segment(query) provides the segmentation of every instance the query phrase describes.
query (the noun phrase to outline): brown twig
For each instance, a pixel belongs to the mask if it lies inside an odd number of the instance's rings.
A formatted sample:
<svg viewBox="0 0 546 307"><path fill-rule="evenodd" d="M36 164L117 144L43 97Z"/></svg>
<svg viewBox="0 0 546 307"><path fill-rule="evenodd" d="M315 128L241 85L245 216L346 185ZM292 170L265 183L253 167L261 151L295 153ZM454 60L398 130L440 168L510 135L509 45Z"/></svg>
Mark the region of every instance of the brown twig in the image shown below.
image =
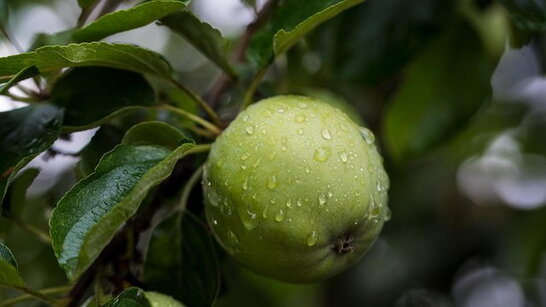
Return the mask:
<svg viewBox="0 0 546 307"><path fill-rule="evenodd" d="M250 44L252 38L257 31L270 17L275 8L278 4L280 0L269 0L257 14L255 20L247 26L246 30L239 42L233 54L233 60L237 63L242 63L247 61L246 55L246 51ZM224 73L219 78L213 87L211 88L208 101L211 107L216 110L220 99L223 94L229 87L229 85L233 83L233 81L229 76Z"/></svg>

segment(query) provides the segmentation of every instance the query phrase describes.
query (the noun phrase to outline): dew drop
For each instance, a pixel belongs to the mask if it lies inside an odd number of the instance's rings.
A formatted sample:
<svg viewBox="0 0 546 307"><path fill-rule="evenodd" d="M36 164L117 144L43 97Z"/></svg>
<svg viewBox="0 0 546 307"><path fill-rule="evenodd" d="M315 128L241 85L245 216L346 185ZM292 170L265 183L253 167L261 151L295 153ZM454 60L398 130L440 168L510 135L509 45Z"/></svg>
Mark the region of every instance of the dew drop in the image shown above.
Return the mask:
<svg viewBox="0 0 546 307"><path fill-rule="evenodd" d="M214 206L218 206L219 202L219 197L217 193L212 189L211 189L208 194L208 198L210 203Z"/></svg>
<svg viewBox="0 0 546 307"><path fill-rule="evenodd" d="M386 208L385 209L384 221L386 222L390 220L392 216L392 212L391 211L388 207Z"/></svg>
<svg viewBox="0 0 546 307"><path fill-rule="evenodd" d="M340 152L339 156L340 154L340 157L341 161L345 163L348 161L348 156L346 152L342 151L343 152Z"/></svg>
<svg viewBox="0 0 546 307"><path fill-rule="evenodd" d="M278 184L277 177L274 175L273 175L269 177L267 181L267 187L271 190L273 190L277 188Z"/></svg>
<svg viewBox="0 0 546 307"><path fill-rule="evenodd" d="M332 197L333 196L333 192L332 191L328 191L328 197Z"/></svg>
<svg viewBox="0 0 546 307"><path fill-rule="evenodd" d="M256 161L252 166L255 168L261 163L262 157L259 157Z"/></svg>
<svg viewBox="0 0 546 307"><path fill-rule="evenodd" d="M215 219L213 219L213 225L218 225L218 221Z"/></svg>
<svg viewBox="0 0 546 307"><path fill-rule="evenodd" d="M332 138L332 136L329 130L327 129L323 129L321 133L322 137L327 140L331 140Z"/></svg>
<svg viewBox="0 0 546 307"><path fill-rule="evenodd" d="M318 197L319 205L322 205L326 204L327 200L327 198L325 194L324 193L320 193Z"/></svg>
<svg viewBox="0 0 546 307"><path fill-rule="evenodd" d="M236 245L238 244L238 240L235 234L230 230L229 232L228 230L228 239L231 244L232 245Z"/></svg>
<svg viewBox="0 0 546 307"><path fill-rule="evenodd" d="M248 179L250 178L246 177L244 182L243 183L242 187L244 191L248 190Z"/></svg>
<svg viewBox="0 0 546 307"><path fill-rule="evenodd" d="M302 207L302 200L300 199L298 199L296 203L296 204L298 207Z"/></svg>
<svg viewBox="0 0 546 307"><path fill-rule="evenodd" d="M326 162L329 158L331 155L331 150L330 148L325 146L321 146L315 150L313 158L317 161L320 162Z"/></svg>
<svg viewBox="0 0 546 307"><path fill-rule="evenodd" d="M298 130L297 128L297 132L299 135L303 135L303 130L304 129L300 128Z"/></svg>
<svg viewBox="0 0 546 307"><path fill-rule="evenodd" d="M250 126L249 126L245 128L245 130L248 135L252 135L254 132L254 127Z"/></svg>
<svg viewBox="0 0 546 307"><path fill-rule="evenodd" d="M305 173L310 174L311 170L309 166L307 165L305 165L304 169Z"/></svg>
<svg viewBox="0 0 546 307"><path fill-rule="evenodd" d="M281 147L281 151L285 152L287 150L287 146L286 145L282 145Z"/></svg>
<svg viewBox="0 0 546 307"><path fill-rule="evenodd" d="M285 111L285 109L284 108L281 108L277 109L277 112L280 113L284 113Z"/></svg>
<svg viewBox="0 0 546 307"><path fill-rule="evenodd" d="M304 102L299 102L297 105L298 107L302 109L305 109L309 106Z"/></svg>
<svg viewBox="0 0 546 307"><path fill-rule="evenodd" d="M283 221L285 217L285 213L284 210L280 209L279 210L275 215L275 217L274 217L277 222L279 222Z"/></svg>
<svg viewBox="0 0 546 307"><path fill-rule="evenodd" d="M376 188L378 192L381 192L383 189L382 185L380 180L377 180Z"/></svg>
<svg viewBox="0 0 546 307"><path fill-rule="evenodd" d="M318 238L316 231L312 231L310 235L307 238L307 244L310 248L311 247L315 245L316 245Z"/></svg>
<svg viewBox="0 0 546 307"><path fill-rule="evenodd" d="M376 218L380 215L381 211L381 206L380 206L373 200L372 200L369 207L369 217L372 218Z"/></svg>
<svg viewBox="0 0 546 307"><path fill-rule="evenodd" d="M253 229L257 227L259 223L257 217L256 213L249 211L251 210L246 210L246 213L242 215L241 216L241 220L246 229L249 230Z"/></svg>
<svg viewBox="0 0 546 307"><path fill-rule="evenodd" d="M286 204L287 208L291 208L292 206L292 201L293 200L289 199Z"/></svg>
<svg viewBox="0 0 546 307"><path fill-rule="evenodd" d="M296 115L295 118L295 122L298 123L304 123L306 121L306 117L307 116L303 115L299 114L301 115Z"/></svg>
<svg viewBox="0 0 546 307"><path fill-rule="evenodd" d="M248 121L249 117L250 116L246 115L243 117L243 121L246 122Z"/></svg>
<svg viewBox="0 0 546 307"><path fill-rule="evenodd" d="M247 153L243 153L240 158L240 159L244 161L245 160L247 160L250 156L251 155Z"/></svg>
<svg viewBox="0 0 546 307"><path fill-rule="evenodd" d="M359 130L359 131L361 135L364 139L367 144L370 145L374 143L375 139L375 138L372 132L368 129L364 127L360 127Z"/></svg>

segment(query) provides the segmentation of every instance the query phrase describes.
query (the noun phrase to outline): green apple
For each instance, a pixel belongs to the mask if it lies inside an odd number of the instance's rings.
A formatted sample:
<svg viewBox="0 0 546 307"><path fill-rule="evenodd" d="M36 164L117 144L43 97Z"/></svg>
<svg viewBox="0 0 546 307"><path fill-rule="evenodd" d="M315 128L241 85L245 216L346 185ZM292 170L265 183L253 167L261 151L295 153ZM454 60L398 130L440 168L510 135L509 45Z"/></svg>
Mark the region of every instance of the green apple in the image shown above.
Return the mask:
<svg viewBox="0 0 546 307"><path fill-rule="evenodd" d="M177 301L173 298L167 295L160 293L151 291L147 291L146 293L145 291L145 296L149 303L150 303L151 307L184 307L184 305Z"/></svg>
<svg viewBox="0 0 546 307"><path fill-rule="evenodd" d="M389 181L374 143L374 136L369 130L354 123L346 114L326 103L302 96L277 96L256 103L240 114L218 138L213 145L205 167L203 186L207 219L218 242L241 264L257 273L284 281L299 283L319 281L333 276L356 262L367 251L378 236L385 220L389 219L390 212L387 206L387 192Z"/></svg>

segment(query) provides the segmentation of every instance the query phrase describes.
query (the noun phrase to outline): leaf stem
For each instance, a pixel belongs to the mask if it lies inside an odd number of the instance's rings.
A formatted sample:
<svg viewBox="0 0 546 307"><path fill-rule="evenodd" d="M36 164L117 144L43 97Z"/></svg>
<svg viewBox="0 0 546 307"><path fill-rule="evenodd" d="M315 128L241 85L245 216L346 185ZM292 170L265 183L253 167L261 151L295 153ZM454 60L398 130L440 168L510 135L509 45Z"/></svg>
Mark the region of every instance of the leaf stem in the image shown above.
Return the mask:
<svg viewBox="0 0 546 307"><path fill-rule="evenodd" d="M207 114L215 125L219 126L223 125L216 112L198 95L189 89L179 82L173 79L171 81L175 86L193 99Z"/></svg>
<svg viewBox="0 0 546 307"><path fill-rule="evenodd" d="M244 95L243 103L241 106L240 111L242 111L252 103L254 96L254 94L262 79L267 71L267 67L263 67L265 68L260 69L253 79Z"/></svg>
<svg viewBox="0 0 546 307"><path fill-rule="evenodd" d="M204 165L201 165L201 166L197 168L195 172L191 175L183 189L180 200L177 207L175 211L183 211L186 209L188 200L192 190L196 183L198 182L202 175L204 170Z"/></svg>
<svg viewBox="0 0 546 307"><path fill-rule="evenodd" d="M174 113L178 114L187 118L201 125L207 129L207 130L215 135L220 135L222 131L220 128L197 115L191 113L182 109L174 107L175 106L167 105L166 104L161 106L161 107Z"/></svg>
<svg viewBox="0 0 546 307"><path fill-rule="evenodd" d="M188 150L187 153L188 155L191 154L206 152L210 151L212 144L199 144Z"/></svg>
<svg viewBox="0 0 546 307"><path fill-rule="evenodd" d="M51 295L68 293L73 286L62 286L58 287L47 288L39 291L37 291L27 288L17 288L26 293L17 297L7 300L0 302L0 307L4 307L13 305L22 302L33 299L38 299L54 306L60 306L60 302L56 299L50 297L47 295Z"/></svg>

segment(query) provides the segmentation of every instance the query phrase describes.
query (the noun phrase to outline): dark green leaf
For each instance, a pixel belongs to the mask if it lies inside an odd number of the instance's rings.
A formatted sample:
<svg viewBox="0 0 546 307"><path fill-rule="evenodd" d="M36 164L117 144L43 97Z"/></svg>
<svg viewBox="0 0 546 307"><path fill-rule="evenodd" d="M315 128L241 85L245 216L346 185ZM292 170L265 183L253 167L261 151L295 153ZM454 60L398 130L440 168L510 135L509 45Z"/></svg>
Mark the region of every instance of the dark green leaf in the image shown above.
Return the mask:
<svg viewBox="0 0 546 307"><path fill-rule="evenodd" d="M129 129L123 138L122 143L128 145L156 145L163 146L170 149L175 149L180 143L184 139L184 135L179 130L172 126L163 122L155 121L145 122L136 125Z"/></svg>
<svg viewBox="0 0 546 307"><path fill-rule="evenodd" d="M313 37L313 44L322 56L323 65L335 72L335 76L345 80L370 83L374 83L397 72L443 30L453 14L455 1L451 0L419 0L415 1L397 0L383 0L379 1L368 1L344 13L332 22L319 29Z"/></svg>
<svg viewBox="0 0 546 307"><path fill-rule="evenodd" d="M56 83L51 92L51 103L65 108L65 114L63 126L68 126L66 130L84 130L101 124L114 117L139 108L151 106L155 103L154 91L146 80L139 74L123 70L101 67L81 67L72 69L63 75Z"/></svg>
<svg viewBox="0 0 546 307"><path fill-rule="evenodd" d="M105 15L93 22L80 29L75 30L72 35L73 41L78 42L83 42L100 40L111 35L145 26L169 14L186 7L186 5L180 1L172 0L154 0L137 5L129 9L116 11Z"/></svg>
<svg viewBox="0 0 546 307"><path fill-rule="evenodd" d="M138 146L120 145L102 158L93 174L77 183L58 203L54 211L50 222L52 243L55 253L60 264L65 270L69 278L75 280L96 259L102 250L110 241L122 225L135 213L148 191L169 176L176 162L183 157L195 144L186 142L173 151L158 146Z"/></svg>
<svg viewBox="0 0 546 307"><path fill-rule="evenodd" d="M209 306L213 305L219 290L220 283L219 266L212 239L202 224L190 213L179 213L160 224L153 234L150 245L145 266L144 280L148 287L172 296L188 306Z"/></svg>
<svg viewBox="0 0 546 307"><path fill-rule="evenodd" d="M455 28L433 44L412 64L403 85L387 110L386 123L386 141L392 155L398 159L414 157L431 148L449 140L457 131L469 121L471 117L490 96L490 84L491 68L478 36L468 25L462 25Z"/></svg>
<svg viewBox="0 0 546 307"><path fill-rule="evenodd" d="M125 290L116 297L111 301L104 305L106 307L153 307L148 300L145 295L144 291L138 288L130 288Z"/></svg>
<svg viewBox="0 0 546 307"><path fill-rule="evenodd" d="M8 5L7 0L0 0L0 24L4 23L8 18ZM1 24L0 26L2 26Z"/></svg>
<svg viewBox="0 0 546 307"><path fill-rule="evenodd" d="M105 153L111 150L120 143L124 133L122 129L116 127L111 125L103 125L95 134L89 143L80 153L80 161L78 165L78 170L80 174L80 178L86 177L92 173Z"/></svg>
<svg viewBox="0 0 546 307"><path fill-rule="evenodd" d="M1 203L7 186L17 172L33 158L38 154L48 149L59 136L63 114L61 110L53 105L42 105L30 106L6 112L0 112L0 157L0 202Z"/></svg>
<svg viewBox="0 0 546 307"><path fill-rule="evenodd" d="M9 198L10 200L10 211L20 211L26 201L26 193L28 189L38 175L40 170L36 168L28 168L21 172L13 182L10 188Z"/></svg>
<svg viewBox="0 0 546 307"><path fill-rule="evenodd" d="M19 82L28 78L34 77L35 76L39 74L39 72L36 66L30 66L25 68L18 73L11 79L3 85L0 88L0 95L6 94L9 89L10 88Z"/></svg>
<svg viewBox="0 0 546 307"><path fill-rule="evenodd" d="M78 0L78 4L80 7L80 8L84 9L88 8L97 1L100 1L98 0Z"/></svg>
<svg viewBox="0 0 546 307"><path fill-rule="evenodd" d="M263 29L256 34L252 40L248 53L251 60L261 67L265 66L271 62L274 56L277 56L285 52L297 42L302 37L317 26L347 9L364 1L365 0L320 0L312 1L286 0L281 2L271 19Z"/></svg>
<svg viewBox="0 0 546 307"><path fill-rule="evenodd" d="M72 44L67 46L45 46L34 51L6 57L0 59L0 81L6 81L12 78L23 69L29 66L36 66L42 72L57 70L66 67L97 66L109 67L127 70L140 73L144 73L154 75L168 80L171 76L171 68L162 56L152 51L131 45L121 44L114 44L102 42L93 42L91 43Z"/></svg>
<svg viewBox="0 0 546 307"><path fill-rule="evenodd" d="M504 5L509 12L511 17L518 28L529 31L542 31L546 30L546 1L542 0L497 0L503 5Z"/></svg>
<svg viewBox="0 0 546 307"><path fill-rule="evenodd" d="M9 249L0 241L0 286L21 288L25 286L17 267L17 264L13 255Z"/></svg>
<svg viewBox="0 0 546 307"><path fill-rule="evenodd" d="M170 28L176 33L180 35L186 39L197 49L227 73L233 77L235 73L226 57L226 51L227 43L219 31L208 24L199 20L195 15L189 11L185 10L168 15L160 20L161 24Z"/></svg>

